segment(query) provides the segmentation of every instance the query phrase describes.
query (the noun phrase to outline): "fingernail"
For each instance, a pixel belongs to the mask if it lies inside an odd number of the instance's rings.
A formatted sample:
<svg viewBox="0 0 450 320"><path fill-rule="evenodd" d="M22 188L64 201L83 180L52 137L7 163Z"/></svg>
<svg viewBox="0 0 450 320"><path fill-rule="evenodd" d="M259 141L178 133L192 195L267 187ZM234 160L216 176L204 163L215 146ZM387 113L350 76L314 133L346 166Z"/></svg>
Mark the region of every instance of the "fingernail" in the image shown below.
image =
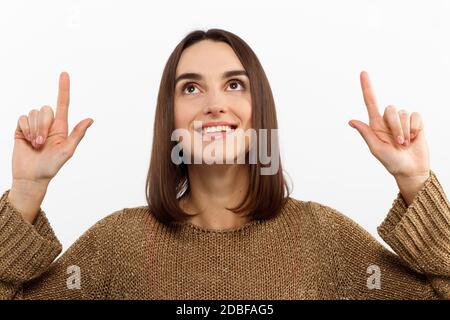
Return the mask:
<svg viewBox="0 0 450 320"><path fill-rule="evenodd" d="M39 144L43 144L43 137L39 135L36 140L36 143Z"/></svg>
<svg viewBox="0 0 450 320"><path fill-rule="evenodd" d="M349 122L348 124L353 128L354 128L356 127L352 124L354 123Z"/></svg>
<svg viewBox="0 0 450 320"><path fill-rule="evenodd" d="M397 137L397 141L401 146L404 142L404 140L403 136L399 136Z"/></svg>

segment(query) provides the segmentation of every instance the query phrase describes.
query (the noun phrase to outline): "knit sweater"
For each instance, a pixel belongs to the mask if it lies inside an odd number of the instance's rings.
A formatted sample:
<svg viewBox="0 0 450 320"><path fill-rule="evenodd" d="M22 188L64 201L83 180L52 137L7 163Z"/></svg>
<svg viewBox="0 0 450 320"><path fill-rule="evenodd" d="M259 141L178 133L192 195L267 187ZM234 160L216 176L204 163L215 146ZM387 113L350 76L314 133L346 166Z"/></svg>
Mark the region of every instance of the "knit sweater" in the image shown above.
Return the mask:
<svg viewBox="0 0 450 320"><path fill-rule="evenodd" d="M399 191L386 217L376 231L395 253L383 246L355 222L331 207L312 201L302 201L289 197L277 216L269 220L253 220L238 228L223 230L204 229L188 222L166 225L155 218L147 206L127 208L113 212L93 225L57 259L62 247L41 208L34 224L27 223L7 199L9 190L5 191L0 200L0 298L7 299L334 299L450 299L450 207L449 202L435 174L431 170L431 176L408 207Z"/></svg>

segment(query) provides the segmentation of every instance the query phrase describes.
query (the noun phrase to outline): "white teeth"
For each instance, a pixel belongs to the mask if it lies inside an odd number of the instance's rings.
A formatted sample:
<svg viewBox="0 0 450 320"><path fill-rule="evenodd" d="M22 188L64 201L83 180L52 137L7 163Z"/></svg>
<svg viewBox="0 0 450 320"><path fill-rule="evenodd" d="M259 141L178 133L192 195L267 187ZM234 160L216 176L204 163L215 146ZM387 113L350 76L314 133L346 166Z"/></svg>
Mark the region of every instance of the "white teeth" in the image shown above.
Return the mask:
<svg viewBox="0 0 450 320"><path fill-rule="evenodd" d="M204 132L202 133L206 133L223 132L221 131L229 132L233 130L230 126L224 125L220 126L213 126L207 127L202 130Z"/></svg>

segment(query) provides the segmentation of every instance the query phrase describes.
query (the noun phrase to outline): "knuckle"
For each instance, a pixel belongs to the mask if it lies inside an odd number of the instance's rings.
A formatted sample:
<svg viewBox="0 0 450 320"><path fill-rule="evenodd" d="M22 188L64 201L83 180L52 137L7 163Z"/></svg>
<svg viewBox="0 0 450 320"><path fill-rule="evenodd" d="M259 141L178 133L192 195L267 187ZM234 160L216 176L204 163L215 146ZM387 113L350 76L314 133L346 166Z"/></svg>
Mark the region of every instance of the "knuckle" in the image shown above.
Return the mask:
<svg viewBox="0 0 450 320"><path fill-rule="evenodd" d="M399 110L398 112L401 117L406 117L410 114L409 113L407 110L403 109Z"/></svg>
<svg viewBox="0 0 450 320"><path fill-rule="evenodd" d="M27 121L28 117L23 115L19 117L18 122L18 123L22 130L23 129L28 129L28 119Z"/></svg>
<svg viewBox="0 0 450 320"><path fill-rule="evenodd" d="M380 148L377 146L371 146L370 149L371 154L375 156L377 156L380 152Z"/></svg>
<svg viewBox="0 0 450 320"><path fill-rule="evenodd" d="M419 113L417 112L412 112L411 114L412 118L413 116L417 118L420 118L421 117Z"/></svg>
<svg viewBox="0 0 450 320"><path fill-rule="evenodd" d="M396 108L394 105L388 105L385 110L385 111L390 113L391 112L396 112L397 109Z"/></svg>
<svg viewBox="0 0 450 320"><path fill-rule="evenodd" d="M44 113L48 113L53 115L53 110L50 106L46 105L45 104L42 108L41 106L40 112Z"/></svg>
<svg viewBox="0 0 450 320"><path fill-rule="evenodd" d="M64 158L68 158L72 157L73 153L73 150L71 148L66 146L61 149L61 156Z"/></svg>

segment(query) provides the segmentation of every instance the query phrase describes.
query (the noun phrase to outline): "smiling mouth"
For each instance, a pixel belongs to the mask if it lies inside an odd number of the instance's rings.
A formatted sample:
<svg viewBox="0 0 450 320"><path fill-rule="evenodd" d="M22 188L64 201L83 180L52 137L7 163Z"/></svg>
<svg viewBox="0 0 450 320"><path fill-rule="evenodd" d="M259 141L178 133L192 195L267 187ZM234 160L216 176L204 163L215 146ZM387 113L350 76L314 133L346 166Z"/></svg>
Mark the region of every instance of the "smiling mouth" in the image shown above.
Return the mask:
<svg viewBox="0 0 450 320"><path fill-rule="evenodd" d="M237 126L233 125L220 125L216 126L210 126L202 128L202 130L201 130L203 135L207 135L207 134L211 135L223 133L229 133L235 130Z"/></svg>
<svg viewBox="0 0 450 320"><path fill-rule="evenodd" d="M233 124L223 124L221 125L207 125L197 129L196 131L201 134L204 141L210 141L212 137L213 138L215 139L219 139L223 138L232 133L236 130L238 126Z"/></svg>

